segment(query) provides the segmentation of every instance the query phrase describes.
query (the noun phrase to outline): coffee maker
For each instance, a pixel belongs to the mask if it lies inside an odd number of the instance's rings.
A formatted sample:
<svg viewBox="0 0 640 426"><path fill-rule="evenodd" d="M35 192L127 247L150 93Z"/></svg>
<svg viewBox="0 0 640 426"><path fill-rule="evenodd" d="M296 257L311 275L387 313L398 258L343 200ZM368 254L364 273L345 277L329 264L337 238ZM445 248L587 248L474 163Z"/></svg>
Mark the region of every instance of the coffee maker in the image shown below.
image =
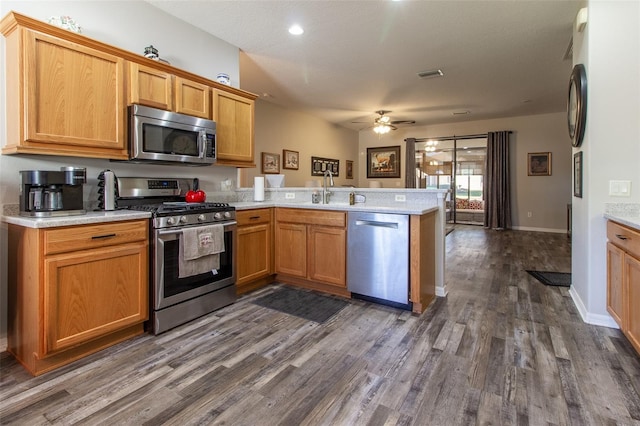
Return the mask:
<svg viewBox="0 0 640 426"><path fill-rule="evenodd" d="M63 167L58 171L48 171L36 170L20 171L21 178L20 193L20 215L24 216L39 217L60 216L85 214L83 191L83 185L86 181L86 168Z"/></svg>

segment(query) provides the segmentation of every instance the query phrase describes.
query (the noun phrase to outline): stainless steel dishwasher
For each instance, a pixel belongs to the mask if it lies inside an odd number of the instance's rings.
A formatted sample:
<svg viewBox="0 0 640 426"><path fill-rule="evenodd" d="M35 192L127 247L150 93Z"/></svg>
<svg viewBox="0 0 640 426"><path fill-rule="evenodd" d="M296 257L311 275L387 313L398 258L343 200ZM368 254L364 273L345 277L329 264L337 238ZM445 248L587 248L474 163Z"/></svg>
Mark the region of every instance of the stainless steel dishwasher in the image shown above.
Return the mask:
<svg viewBox="0 0 640 426"><path fill-rule="evenodd" d="M347 287L354 297L405 309L411 309L409 298L409 215L359 212L349 212L348 219Z"/></svg>

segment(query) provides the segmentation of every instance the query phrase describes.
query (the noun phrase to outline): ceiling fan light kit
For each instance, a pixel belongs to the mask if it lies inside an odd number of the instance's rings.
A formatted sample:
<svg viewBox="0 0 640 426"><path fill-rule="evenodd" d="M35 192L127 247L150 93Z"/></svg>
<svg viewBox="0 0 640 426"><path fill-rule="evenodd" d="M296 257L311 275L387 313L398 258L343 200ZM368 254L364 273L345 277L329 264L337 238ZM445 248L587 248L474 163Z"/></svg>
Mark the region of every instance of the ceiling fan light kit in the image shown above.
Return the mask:
<svg viewBox="0 0 640 426"><path fill-rule="evenodd" d="M379 123L375 125L373 129L375 133L380 134L384 134L388 133L391 129L391 128L392 127L387 124L383 123Z"/></svg>

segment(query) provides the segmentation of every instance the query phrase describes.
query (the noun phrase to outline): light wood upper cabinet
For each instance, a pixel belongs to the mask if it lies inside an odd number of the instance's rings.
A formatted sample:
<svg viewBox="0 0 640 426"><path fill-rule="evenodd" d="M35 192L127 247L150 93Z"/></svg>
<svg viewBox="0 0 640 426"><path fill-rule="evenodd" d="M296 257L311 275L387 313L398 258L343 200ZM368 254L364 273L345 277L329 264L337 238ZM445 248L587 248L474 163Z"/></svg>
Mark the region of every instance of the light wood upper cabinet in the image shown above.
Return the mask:
<svg viewBox="0 0 640 426"><path fill-rule="evenodd" d="M173 75L167 72L135 63L129 63L129 74L130 78L129 85L129 104L139 104L170 111L174 110L173 95Z"/></svg>
<svg viewBox="0 0 640 426"><path fill-rule="evenodd" d="M217 151L219 164L241 167L254 167L254 109L256 96L244 91L139 55L10 11L0 22L0 31L6 39L4 65L6 70L7 128L7 142L2 149L3 154L28 153L128 160L127 125L127 105L136 103L217 121Z"/></svg>
<svg viewBox="0 0 640 426"><path fill-rule="evenodd" d="M254 156L254 125L255 103L254 98L249 98L218 89L213 89L213 119L216 123L217 163L223 165L231 165L243 167L255 167Z"/></svg>
<svg viewBox="0 0 640 426"><path fill-rule="evenodd" d="M148 318L148 220L129 221L55 228L27 228L11 224L8 228L9 253L8 294L9 306L8 349L32 374L37 375L144 332L143 324Z"/></svg>
<svg viewBox="0 0 640 426"><path fill-rule="evenodd" d="M124 60L112 54L21 27L11 20L10 15L2 21L1 29L6 38L7 88L7 143L2 153L26 153L121 159L127 159L125 90L124 77Z"/></svg>
<svg viewBox="0 0 640 426"><path fill-rule="evenodd" d="M203 118L211 119L210 86L177 76L165 71L132 62L129 66L129 104L140 104L169 111L173 111Z"/></svg>
<svg viewBox="0 0 640 426"><path fill-rule="evenodd" d="M210 97L211 89L206 85L180 77L176 77L175 81L176 99L175 108L177 112L208 119L212 119Z"/></svg>

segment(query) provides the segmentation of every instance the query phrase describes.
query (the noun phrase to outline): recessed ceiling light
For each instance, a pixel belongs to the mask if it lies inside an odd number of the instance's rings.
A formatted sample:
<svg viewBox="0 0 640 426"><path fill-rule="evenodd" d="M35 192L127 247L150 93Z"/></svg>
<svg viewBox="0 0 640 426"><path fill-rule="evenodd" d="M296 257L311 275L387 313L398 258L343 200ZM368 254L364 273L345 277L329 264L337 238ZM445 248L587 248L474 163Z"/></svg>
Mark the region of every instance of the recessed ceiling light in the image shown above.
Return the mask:
<svg viewBox="0 0 640 426"><path fill-rule="evenodd" d="M295 35L300 35L304 33L304 31L302 27L300 25L294 24L288 30L290 34Z"/></svg>

